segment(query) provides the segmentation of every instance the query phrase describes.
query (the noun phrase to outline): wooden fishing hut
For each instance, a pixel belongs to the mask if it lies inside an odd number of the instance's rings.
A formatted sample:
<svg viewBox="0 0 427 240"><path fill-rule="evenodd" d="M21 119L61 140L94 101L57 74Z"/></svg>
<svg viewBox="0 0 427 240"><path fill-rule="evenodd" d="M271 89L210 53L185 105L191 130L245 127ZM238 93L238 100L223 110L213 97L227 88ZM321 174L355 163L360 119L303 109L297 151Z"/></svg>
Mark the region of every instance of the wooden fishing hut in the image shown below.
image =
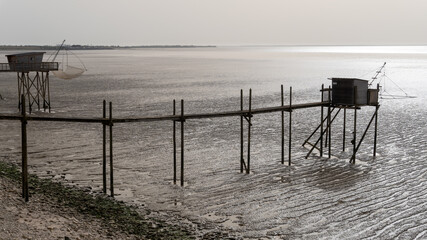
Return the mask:
<svg viewBox="0 0 427 240"><path fill-rule="evenodd" d="M377 128L378 110L380 106L378 101L379 89L379 84L376 89L369 89L369 81L356 78L329 78L332 82L332 87L325 89L323 85L321 90L322 94L322 102L327 102L327 110L326 117L324 117L324 106L321 107L321 123L313 132L304 143L303 146L308 145L312 146L306 157L307 159L314 149L318 150L321 156L323 156L323 146L328 147L328 157L331 158L331 147L332 123L342 109L344 113L343 122L343 131L342 135L343 139L342 144L342 151L345 151L346 139L346 114L348 108L354 110L353 129L353 137L351 141L353 148L353 153L350 162L355 164L356 154L370 127L373 121L375 121L374 128L374 151L373 156L376 157ZM363 134L357 143L357 111L365 106L372 106L376 108ZM320 128L320 136L314 144L309 141ZM334 111L335 111L333 118L332 116Z"/></svg>
<svg viewBox="0 0 427 240"><path fill-rule="evenodd" d="M25 95L28 101L29 112L31 112L35 103L39 111L42 106L44 110L48 109L50 113L50 101L49 72L58 70L58 62L43 62L43 56L46 52L27 52L25 53L6 55L8 63L0 63L0 72L17 72L18 88L18 108L21 109L21 95Z"/></svg>

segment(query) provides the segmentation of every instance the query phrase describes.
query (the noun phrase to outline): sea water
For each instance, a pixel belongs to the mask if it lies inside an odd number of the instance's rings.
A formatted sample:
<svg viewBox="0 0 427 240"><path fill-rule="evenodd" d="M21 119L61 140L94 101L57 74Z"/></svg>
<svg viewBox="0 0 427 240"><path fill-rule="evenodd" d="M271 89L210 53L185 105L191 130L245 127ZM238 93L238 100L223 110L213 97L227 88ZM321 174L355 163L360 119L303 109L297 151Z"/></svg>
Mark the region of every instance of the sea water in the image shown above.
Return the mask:
<svg viewBox="0 0 427 240"><path fill-rule="evenodd" d="M251 174L240 174L240 117L191 120L185 121L185 187L173 184L173 157L172 122L128 123L114 125L114 177L116 198L139 207L141 211L149 209L153 216L169 221L189 224L202 233L220 227L231 234L248 238L272 237L325 239L360 238L425 238L427 234L427 169L426 156L427 110L426 106L427 47L412 46L408 47L334 47L235 47L95 50L75 52L83 61L88 71L77 79L63 80L50 76L52 114L35 111L34 116L102 117L102 100L113 102L113 117L172 115L172 100L177 99L177 111L180 112L180 100L184 99L185 113L209 113L240 109L240 90L243 89L245 110L248 106L248 90L252 89L252 109L280 105L280 85L284 85L286 105L289 101L289 92L292 85L292 104L320 101L320 88L331 84L330 77L354 77L370 80L386 61L385 77L380 79L384 94L417 96L414 98L380 100L377 158L373 158L373 129L369 130L357 156L356 165L348 164L352 149L353 110L347 110L346 151L342 152L343 118L340 114L332 128L332 159L320 158L316 152L305 160L308 149L300 146L320 122L320 108L295 110L292 114L292 167L281 163L281 124L280 113L257 115L252 119L251 158ZM31 173L98 192L102 191L102 124L39 122L28 122L29 168ZM20 122L0 121L0 160L20 164ZM0 78L0 113L17 113L18 96L16 73L1 73ZM358 111L358 140L363 133L374 111L371 106ZM289 114L285 112L285 163L287 159L288 124ZM2 51L0 55L15 53L11 51ZM245 160L248 147L245 141Z"/></svg>

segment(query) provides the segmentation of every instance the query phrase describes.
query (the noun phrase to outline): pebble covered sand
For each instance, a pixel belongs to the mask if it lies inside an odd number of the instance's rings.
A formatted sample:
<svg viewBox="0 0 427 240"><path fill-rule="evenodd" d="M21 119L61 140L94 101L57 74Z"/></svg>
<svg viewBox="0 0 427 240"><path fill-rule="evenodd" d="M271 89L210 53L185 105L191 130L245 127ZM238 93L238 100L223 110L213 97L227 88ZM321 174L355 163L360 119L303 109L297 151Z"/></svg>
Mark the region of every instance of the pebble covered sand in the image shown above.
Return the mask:
<svg viewBox="0 0 427 240"><path fill-rule="evenodd" d="M25 204L24 199L20 197L21 191L19 184L8 179L0 177L0 239L101 239L139 239L139 238L120 232L115 231L103 226L100 220L94 218L77 212L75 210L61 206L42 195L36 194L31 196L31 200Z"/></svg>

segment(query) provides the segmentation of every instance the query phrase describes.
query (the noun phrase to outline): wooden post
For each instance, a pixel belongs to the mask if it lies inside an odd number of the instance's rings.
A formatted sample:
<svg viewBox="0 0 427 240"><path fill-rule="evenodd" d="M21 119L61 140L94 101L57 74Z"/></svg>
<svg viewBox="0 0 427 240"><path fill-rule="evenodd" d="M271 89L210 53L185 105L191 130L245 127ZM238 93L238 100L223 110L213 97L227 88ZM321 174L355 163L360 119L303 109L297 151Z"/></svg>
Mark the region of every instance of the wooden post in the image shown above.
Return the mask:
<svg viewBox="0 0 427 240"><path fill-rule="evenodd" d="M47 102L46 96L47 86L46 86L48 79L48 72L44 73L42 71L42 93L43 105L43 109L45 113L47 108L46 102Z"/></svg>
<svg viewBox="0 0 427 240"><path fill-rule="evenodd" d="M110 193L111 197L114 197L114 190L113 171L113 132L112 113L112 102L109 102L109 118L110 124L109 124L110 142Z"/></svg>
<svg viewBox="0 0 427 240"><path fill-rule="evenodd" d="M353 154L354 158L352 162L354 165L356 158L356 140L357 122L357 86L355 86L354 89L354 121L353 138L353 142L352 140L353 146Z"/></svg>
<svg viewBox="0 0 427 240"><path fill-rule="evenodd" d="M43 72L40 74L42 74L41 83L41 92L43 103L43 109L44 113L46 111L45 96L45 86L44 88L45 76Z"/></svg>
<svg viewBox="0 0 427 240"><path fill-rule="evenodd" d="M249 121L248 128L248 147L247 162L247 166L246 173L249 174L250 172L250 155L251 133L251 124L252 126L251 120L252 116L251 109L252 95L252 91L250 88L249 93L249 103L248 112L249 116L248 117Z"/></svg>
<svg viewBox="0 0 427 240"><path fill-rule="evenodd" d="M376 107L375 123L374 138L374 149L373 156L375 159L376 155L377 139L377 131L378 117L378 113L379 105L378 100L375 107ZM379 95L379 84L377 84L377 98Z"/></svg>
<svg viewBox="0 0 427 240"><path fill-rule="evenodd" d="M36 88L37 94L36 98L37 96L37 103L39 112L40 110L40 85L41 87L39 72L36 72L36 77L35 75L36 81Z"/></svg>
<svg viewBox="0 0 427 240"><path fill-rule="evenodd" d="M372 123L377 114L377 108L370 120L367 127L366 128L361 137L359 143L358 143L356 148L355 153L358 151L361 144ZM354 161L355 159L355 154L353 154L350 160L350 161Z"/></svg>
<svg viewBox="0 0 427 240"><path fill-rule="evenodd" d="M32 111L32 107L30 93L31 95L30 88L30 80L29 73L26 73L25 76L25 83L26 81L25 85L27 93L27 98L29 105L29 112L31 115Z"/></svg>
<svg viewBox="0 0 427 240"><path fill-rule="evenodd" d="M346 130L345 132L346 128L346 106L344 106L344 110L343 123L343 146L342 151L345 151L345 146L346 134Z"/></svg>
<svg viewBox="0 0 427 240"><path fill-rule="evenodd" d="M106 138L106 125L104 121L103 124L103 158L102 165L103 183L103 193L106 194L107 179L106 176ZM103 100L103 117L105 120L106 116L106 100Z"/></svg>
<svg viewBox="0 0 427 240"><path fill-rule="evenodd" d="M243 173L244 160L243 156L244 150L244 145L243 147L244 141L244 134L243 129L244 131L243 124L243 115L241 115L240 118L240 131L241 129L240 140L241 145L240 154L240 172ZM240 98L241 111L243 111L243 89L241 89Z"/></svg>
<svg viewBox="0 0 427 240"><path fill-rule="evenodd" d="M332 125L331 120L331 86L329 86L328 97L328 104L329 102L328 109L328 158L331 158L331 123Z"/></svg>
<svg viewBox="0 0 427 240"><path fill-rule="evenodd" d="M288 163L290 167L291 165L291 147L292 131L292 87L290 87L290 97L289 114L289 145L288 149L289 153L288 152L289 156Z"/></svg>
<svg viewBox="0 0 427 240"><path fill-rule="evenodd" d="M330 108L328 106L328 112L326 117L327 119L327 123L325 137L325 145L323 146L327 147L328 143L328 135L329 131L328 133L329 123L328 121L329 117L329 112ZM329 98L329 93L330 89L328 89L328 105L330 105Z"/></svg>
<svg viewBox="0 0 427 240"><path fill-rule="evenodd" d="M177 172L177 168L176 159L177 161L176 154L176 120L173 120L173 183L176 184ZM175 117L176 113L176 102L174 98L173 103L173 114Z"/></svg>
<svg viewBox="0 0 427 240"><path fill-rule="evenodd" d="M323 132L323 128L324 122L323 124L324 114L324 109L323 104L321 107L321 124L320 132L321 136ZM320 139L320 157L324 156L323 155L323 135ZM324 84L322 84L321 99L322 104L325 101L324 100Z"/></svg>
<svg viewBox="0 0 427 240"><path fill-rule="evenodd" d="M49 113L51 113L51 106L50 95L50 91L49 76L49 72L47 72L46 75L46 80L48 92L48 101L49 109Z"/></svg>
<svg viewBox="0 0 427 240"><path fill-rule="evenodd" d="M184 101L185 100L181 99L181 186L184 186L184 121L185 123L184 114Z"/></svg>
<svg viewBox="0 0 427 240"><path fill-rule="evenodd" d="M17 72L18 86L18 110L21 111L21 102L22 98L21 91L21 84L22 86L21 82L22 82L21 78L19 74L19 72Z"/></svg>
<svg viewBox="0 0 427 240"><path fill-rule="evenodd" d="M284 164L284 112L282 109L281 114L281 163ZM284 96L283 85L281 85L281 105L283 108L284 104Z"/></svg>
<svg viewBox="0 0 427 240"><path fill-rule="evenodd" d="M27 147L27 135L26 126L27 122L26 115L25 98L24 94L22 94L21 99L21 116L22 114L21 122L21 130L22 150L22 197L25 198L25 202L28 202L29 198L28 185L28 169L27 162L28 158Z"/></svg>

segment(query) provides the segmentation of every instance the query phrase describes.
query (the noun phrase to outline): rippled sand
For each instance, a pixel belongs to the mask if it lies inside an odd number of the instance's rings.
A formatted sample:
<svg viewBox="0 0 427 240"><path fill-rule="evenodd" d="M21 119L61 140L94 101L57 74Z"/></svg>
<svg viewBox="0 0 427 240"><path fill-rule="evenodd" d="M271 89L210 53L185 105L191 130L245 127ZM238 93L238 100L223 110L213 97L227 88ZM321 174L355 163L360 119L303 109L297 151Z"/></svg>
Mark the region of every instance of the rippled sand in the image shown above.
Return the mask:
<svg viewBox="0 0 427 240"><path fill-rule="evenodd" d="M373 130L369 131L357 157L355 166L348 163L351 153L352 111L348 111L346 137L347 150L342 153L342 114L338 117L333 127L332 159L321 158L314 154L307 159L303 157L309 151L301 146L303 142L317 126L320 116L320 108L300 110L293 112L292 166L280 165L280 114L256 115L253 119L251 154L251 171L249 175L239 173L240 139L240 118L193 120L185 123L185 188L172 184L172 122L115 124L114 132L115 191L118 199L152 210L155 215L170 221L190 221L203 227L220 226L238 236L249 238L270 237L316 239L363 239L367 238L376 239L423 239L427 237L427 163L423 160L426 156L427 110L424 105L426 90L416 87L419 82L414 81L411 86L419 98L400 100L382 100L379 114L378 155L376 159L372 159L373 143ZM102 191L101 163L102 159L102 125L29 122L29 165L32 173L84 187L90 186L95 191ZM0 121L1 160L19 162L20 150L20 126L18 122ZM195 100L186 101L186 112L207 112L239 109L238 90L236 93L210 100L189 96ZM164 101L143 105L142 109L120 102L122 94L117 92L117 115L171 114L171 103ZM315 81L295 89L295 104L318 99L319 84ZM101 116L100 103L94 101L93 105L68 106L62 114L60 106L55 111L57 116L72 114L81 110L84 116ZM253 107L274 106L280 103L279 94L267 91L258 94L254 87ZM358 112L359 138L375 109L367 107ZM414 67L418 73L425 73L427 69ZM411 71L405 64L402 71Z"/></svg>

